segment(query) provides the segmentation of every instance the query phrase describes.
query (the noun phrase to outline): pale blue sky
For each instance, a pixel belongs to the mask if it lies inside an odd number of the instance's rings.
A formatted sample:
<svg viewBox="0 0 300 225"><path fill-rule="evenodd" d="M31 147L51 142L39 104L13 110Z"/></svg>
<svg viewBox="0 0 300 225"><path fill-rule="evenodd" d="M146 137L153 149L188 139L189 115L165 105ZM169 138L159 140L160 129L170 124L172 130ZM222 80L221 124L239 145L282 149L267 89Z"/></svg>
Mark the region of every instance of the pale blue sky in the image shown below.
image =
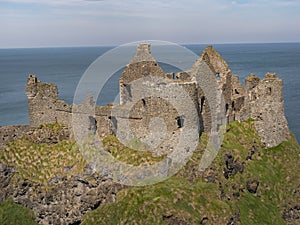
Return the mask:
<svg viewBox="0 0 300 225"><path fill-rule="evenodd" d="M161 40L179 43L234 43L257 42L300 42L300 0L194 0L126 0L6 0L0 0L0 48L15 47L67 46L81 46L114 45L143 40Z"/></svg>

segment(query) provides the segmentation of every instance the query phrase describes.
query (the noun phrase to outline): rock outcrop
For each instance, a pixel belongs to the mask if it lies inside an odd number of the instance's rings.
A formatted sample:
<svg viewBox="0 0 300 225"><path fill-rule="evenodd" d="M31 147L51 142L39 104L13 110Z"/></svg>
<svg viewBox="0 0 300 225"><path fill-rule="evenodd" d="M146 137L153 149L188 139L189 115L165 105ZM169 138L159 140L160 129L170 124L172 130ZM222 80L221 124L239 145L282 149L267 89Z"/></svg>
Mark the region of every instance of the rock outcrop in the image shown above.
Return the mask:
<svg viewBox="0 0 300 225"><path fill-rule="evenodd" d="M18 183L11 181L16 171L13 167L4 165L0 161L0 202L10 198L15 202L32 209L36 217L36 221L42 224L59 224L63 225L78 224L82 221L83 215L87 212L96 209L99 205L115 201L115 197L117 193L123 186L112 182L110 178L101 177L87 168L86 173L81 176L74 176L69 179L65 178L57 178L50 181L50 189L46 190L44 189L43 185L26 180Z"/></svg>

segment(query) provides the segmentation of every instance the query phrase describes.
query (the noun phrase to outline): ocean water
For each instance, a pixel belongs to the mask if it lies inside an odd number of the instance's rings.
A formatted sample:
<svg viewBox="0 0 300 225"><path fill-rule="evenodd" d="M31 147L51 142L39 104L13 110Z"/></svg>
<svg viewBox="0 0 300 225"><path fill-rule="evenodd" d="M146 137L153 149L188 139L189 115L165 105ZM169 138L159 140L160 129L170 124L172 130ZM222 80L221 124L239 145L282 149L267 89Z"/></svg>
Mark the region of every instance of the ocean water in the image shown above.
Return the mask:
<svg viewBox="0 0 300 225"><path fill-rule="evenodd" d="M71 104L73 101L74 94L79 81L86 70L98 57L112 49L112 47L78 47L74 48L44 48L22 49L0 49L0 126L20 124L29 124L27 101L25 90L28 74L36 74L39 80L46 82L53 82L58 86L60 98ZM242 83L249 74L253 73L259 77L264 77L267 72L276 72L278 77L284 80L284 90L285 112L290 128L297 137L298 142L300 142L300 56L300 43L281 43L279 44L217 44L213 46L223 57L226 60L234 74L238 74ZM114 101L118 94L119 89L118 80L122 71L121 67L108 81L104 86L97 101L98 105L103 105L109 102ZM200 55L207 45L185 45L185 47ZM164 63L159 63L166 72L170 72L177 69L173 67ZM176 57L175 52L169 52L170 56ZM122 59L117 56L112 61L117 61ZM186 59L178 59L184 64ZM155 50L152 52L155 57Z"/></svg>

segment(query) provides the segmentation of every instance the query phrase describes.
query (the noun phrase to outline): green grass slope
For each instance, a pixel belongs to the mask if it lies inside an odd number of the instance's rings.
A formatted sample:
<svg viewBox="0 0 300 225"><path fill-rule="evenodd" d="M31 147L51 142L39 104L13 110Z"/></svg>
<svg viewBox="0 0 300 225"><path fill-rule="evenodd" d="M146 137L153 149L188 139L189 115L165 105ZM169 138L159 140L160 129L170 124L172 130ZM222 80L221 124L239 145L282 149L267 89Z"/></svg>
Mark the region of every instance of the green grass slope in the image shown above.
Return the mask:
<svg viewBox="0 0 300 225"><path fill-rule="evenodd" d="M300 149L294 137L274 148L264 149L254 128L254 123L250 120L242 123L232 122L227 127L221 149L212 164L203 172L199 171L199 164L207 143L207 134L202 135L198 146L189 162L174 176L160 183L153 185L141 187L129 187L118 192L116 202L104 204L84 216L82 224L171 224L269 224L275 225L286 224L300 224L300 219L288 210L300 206ZM66 140L53 144L34 143L29 139L23 138L13 142L0 153L0 160L5 164L14 166L17 171L11 182L18 182L25 180L41 184L47 190L51 179L55 177L69 177L83 172L86 163L74 142ZM158 157L152 156L151 152L136 151L124 146L113 136L108 136L103 141L105 148L118 160L137 166L150 165L163 159L165 156ZM0 204L0 224L33 224L32 213L9 200Z"/></svg>
<svg viewBox="0 0 300 225"><path fill-rule="evenodd" d="M32 211L20 205L16 204L11 200L8 200L4 202L0 202L0 224L3 225L37 225L37 224L34 220L34 216Z"/></svg>
<svg viewBox="0 0 300 225"><path fill-rule="evenodd" d="M189 163L175 176L163 182L151 186L139 187L130 187L119 192L116 202L101 206L97 209L86 214L82 224L201 224L263 224L296 224L300 221L283 221L283 211L299 203L300 197L294 192L300 184L300 149L294 138L273 148L263 149L252 121L247 121L240 124L235 122L228 125L221 149L212 165L204 173L198 170L201 157L204 151L207 141L206 134L202 135L200 143ZM256 190L251 189L252 184Z"/></svg>

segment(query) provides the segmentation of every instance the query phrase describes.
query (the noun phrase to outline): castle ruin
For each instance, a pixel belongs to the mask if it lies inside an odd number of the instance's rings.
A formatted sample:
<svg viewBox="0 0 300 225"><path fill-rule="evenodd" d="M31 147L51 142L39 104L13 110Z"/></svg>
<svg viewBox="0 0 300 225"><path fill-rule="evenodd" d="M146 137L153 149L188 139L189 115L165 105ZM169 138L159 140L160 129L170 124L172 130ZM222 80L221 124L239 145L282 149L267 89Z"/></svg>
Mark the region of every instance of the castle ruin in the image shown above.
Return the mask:
<svg viewBox="0 0 300 225"><path fill-rule="evenodd" d="M275 73L267 73L265 78L261 79L252 74L245 79L245 88L241 84L237 75L233 75L228 65L218 52L210 46L206 48L190 70L176 73L165 73L152 56L149 44L139 44L136 54L124 70L120 79L120 105L110 104L103 106L95 106L95 101L89 95L79 108L95 107L94 115L86 115L86 129L93 130L101 137L117 133L121 124L127 119L132 131L128 139L135 138L140 139L150 146L153 141L148 136L156 130L149 127L160 123L160 121L153 122L152 118L162 118L167 133L163 141L153 147L158 147L162 153L168 152L180 134L180 129L184 126L191 126L191 124L186 124L184 120L185 115L180 115L169 100L175 99L185 106L186 100L178 96L178 91L181 87L189 96L195 107L199 132L209 132L213 129L212 124L213 120L219 119L226 123L234 121L242 121L252 118L258 133L265 147L273 147L288 139L290 135L284 112L283 89L282 80L276 77ZM72 113L81 113L75 110L73 105L69 105L58 98L58 88L53 84L40 82L35 75L29 75L26 90L28 98L30 124L33 128L46 123L60 123L72 127ZM168 93L163 93L163 97L148 96L136 100L135 104L130 104L141 92L154 87L162 90L168 85ZM145 79L144 86L138 88L131 83L137 79ZM215 85L215 95L207 96L208 89L211 85ZM168 80L167 84L157 81L157 79ZM218 95L223 95L223 101L219 101ZM213 80L215 84L209 84L207 80ZM150 80L157 77L156 81Z"/></svg>

